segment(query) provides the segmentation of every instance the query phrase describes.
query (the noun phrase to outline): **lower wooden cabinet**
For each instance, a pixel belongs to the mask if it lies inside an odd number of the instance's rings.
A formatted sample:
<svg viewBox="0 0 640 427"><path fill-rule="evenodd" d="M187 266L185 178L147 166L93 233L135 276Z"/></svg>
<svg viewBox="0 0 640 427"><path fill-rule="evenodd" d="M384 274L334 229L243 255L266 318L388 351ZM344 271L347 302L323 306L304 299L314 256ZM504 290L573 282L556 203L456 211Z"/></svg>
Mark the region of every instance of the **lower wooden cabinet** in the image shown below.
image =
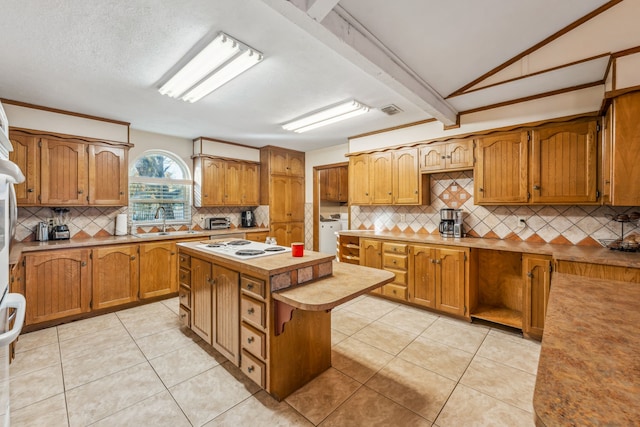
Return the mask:
<svg viewBox="0 0 640 427"><path fill-rule="evenodd" d="M540 339L543 334L544 327L550 288L552 259L550 256L524 254L522 258L524 281L525 285L524 304L523 334Z"/></svg>
<svg viewBox="0 0 640 427"><path fill-rule="evenodd" d="M25 321L27 325L64 318L64 317L90 312L91 287L90 249L70 249L35 253L30 253L24 256L25 262L25 296L27 304Z"/></svg>
<svg viewBox="0 0 640 427"><path fill-rule="evenodd" d="M360 239L359 257L360 261L360 265L380 269L382 268L382 243L380 240L370 239ZM382 287L370 291L373 293L382 294Z"/></svg>
<svg viewBox="0 0 640 427"><path fill-rule="evenodd" d="M261 232L246 232L245 237L246 240L260 242L264 243L266 239L269 235L269 232L265 231Z"/></svg>
<svg viewBox="0 0 640 427"><path fill-rule="evenodd" d="M212 344L212 314L211 310L213 287L212 288L211 263L195 258L191 257L190 291L191 293L191 327L193 331L209 344Z"/></svg>
<svg viewBox="0 0 640 427"><path fill-rule="evenodd" d="M92 309L99 309L116 306L136 301L138 297L138 274L139 270L138 245L125 245L97 248L92 250Z"/></svg>
<svg viewBox="0 0 640 427"><path fill-rule="evenodd" d="M289 246L294 242L304 242L304 222L288 222L284 223L271 223L271 236L275 237L278 245Z"/></svg>
<svg viewBox="0 0 640 427"><path fill-rule="evenodd" d="M411 245L409 251L410 295L409 300L414 303L459 316L465 316L467 313L465 301L466 269L467 256L469 249L421 245Z"/></svg>
<svg viewBox="0 0 640 427"><path fill-rule="evenodd" d="M389 242L382 242L382 268L395 274L395 278L392 283L382 286L381 290L382 294L388 297L400 300L406 301L408 296L408 276L407 269L408 265L407 254L408 245L403 243Z"/></svg>
<svg viewBox="0 0 640 427"><path fill-rule="evenodd" d="M156 297L173 293L178 291L177 268L177 262L176 258L177 254L176 242L152 242L139 245L139 253L140 257L139 272L140 299Z"/></svg>

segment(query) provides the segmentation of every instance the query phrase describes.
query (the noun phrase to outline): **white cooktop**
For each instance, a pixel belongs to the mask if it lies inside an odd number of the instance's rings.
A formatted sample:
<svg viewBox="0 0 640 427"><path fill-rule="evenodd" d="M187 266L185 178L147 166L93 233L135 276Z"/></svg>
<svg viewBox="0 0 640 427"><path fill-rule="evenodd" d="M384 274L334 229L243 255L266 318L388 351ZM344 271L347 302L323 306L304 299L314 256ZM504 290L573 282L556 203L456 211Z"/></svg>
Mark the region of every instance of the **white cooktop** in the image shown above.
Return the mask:
<svg viewBox="0 0 640 427"><path fill-rule="evenodd" d="M291 252L291 248L282 246L244 240L228 240L223 242L217 241L212 241L211 243L203 244L196 246L200 249L214 253L229 256L238 259L248 259Z"/></svg>

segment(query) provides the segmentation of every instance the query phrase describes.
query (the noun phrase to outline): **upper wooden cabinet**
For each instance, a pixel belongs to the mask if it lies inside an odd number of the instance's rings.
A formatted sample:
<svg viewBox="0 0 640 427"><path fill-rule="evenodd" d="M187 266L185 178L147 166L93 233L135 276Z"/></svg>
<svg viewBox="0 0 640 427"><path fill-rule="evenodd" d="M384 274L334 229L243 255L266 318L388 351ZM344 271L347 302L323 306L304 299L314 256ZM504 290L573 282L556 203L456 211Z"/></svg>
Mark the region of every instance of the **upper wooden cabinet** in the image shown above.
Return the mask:
<svg viewBox="0 0 640 427"><path fill-rule="evenodd" d="M12 130L10 134L10 140L13 146L13 151L9 153L10 160L17 164L25 176L25 182L20 184L15 185L16 198L18 206L29 206L38 204L39 186L39 173L38 175L39 166L38 137L25 134Z"/></svg>
<svg viewBox="0 0 640 427"><path fill-rule="evenodd" d="M290 150L280 149L273 147L269 147L269 173L272 174L287 175L300 177L304 177L305 169L305 164L304 153L291 151Z"/></svg>
<svg viewBox="0 0 640 427"><path fill-rule="evenodd" d="M344 202L348 202L348 166L342 166L332 167L320 170L320 199L323 201Z"/></svg>
<svg viewBox="0 0 640 427"><path fill-rule="evenodd" d="M78 206L87 205L110 206L122 206L128 204L128 156L129 144L112 144L95 141L87 141L72 137L67 138L49 135L42 135L21 130L11 129L11 139L14 149L9 158L20 167L26 178L25 183L16 186L18 206Z"/></svg>
<svg viewBox="0 0 640 427"><path fill-rule="evenodd" d="M607 147L607 131L605 129L603 165L603 176L605 187L609 188L610 194L609 199L604 202L616 206L640 206L640 200L640 144L640 98L640 92L632 92L615 98L609 112L610 121L609 126L609 143Z"/></svg>
<svg viewBox="0 0 640 427"><path fill-rule="evenodd" d="M429 191L428 176L421 176L419 169L418 148L407 148L396 150L351 156L349 160L349 187L351 204L394 205L416 205L423 204L429 197Z"/></svg>
<svg viewBox="0 0 640 427"><path fill-rule="evenodd" d="M596 159L597 149L597 122L594 120L556 124L534 129L532 133L531 168L531 202L539 204L595 203L597 199L596 186L597 163Z"/></svg>
<svg viewBox="0 0 640 427"><path fill-rule="evenodd" d="M477 160L474 173L474 193L475 204L524 204L528 202L527 186L528 182L528 149L527 132L512 132L493 136L482 137L477 140Z"/></svg>
<svg viewBox="0 0 640 427"><path fill-rule="evenodd" d="M275 222L304 221L304 180L300 178L284 176L273 176L271 185L273 194L281 197L281 200L270 207L270 221Z"/></svg>
<svg viewBox="0 0 640 427"><path fill-rule="evenodd" d="M256 206L260 203L259 198L260 178L259 171L260 167L258 163L240 160L221 158L204 155L197 155L194 159L194 203L195 207L219 206Z"/></svg>
<svg viewBox="0 0 640 427"><path fill-rule="evenodd" d="M474 164L473 147L473 139L460 139L446 142L442 142L434 143L422 146L419 150L420 156L420 168L421 172L442 172L473 169Z"/></svg>

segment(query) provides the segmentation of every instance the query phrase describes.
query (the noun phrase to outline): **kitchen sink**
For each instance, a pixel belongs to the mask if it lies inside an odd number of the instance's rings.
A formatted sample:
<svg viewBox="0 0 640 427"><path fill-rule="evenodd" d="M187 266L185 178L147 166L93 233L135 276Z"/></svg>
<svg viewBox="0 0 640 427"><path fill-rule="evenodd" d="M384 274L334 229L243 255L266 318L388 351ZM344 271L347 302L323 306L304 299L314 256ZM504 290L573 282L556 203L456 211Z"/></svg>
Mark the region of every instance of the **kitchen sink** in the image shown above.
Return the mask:
<svg viewBox="0 0 640 427"><path fill-rule="evenodd" d="M145 238L161 237L166 236L166 237L179 236L199 235L204 234L203 232L190 230L191 231L178 231L158 232L142 233L136 234L132 234L134 237Z"/></svg>

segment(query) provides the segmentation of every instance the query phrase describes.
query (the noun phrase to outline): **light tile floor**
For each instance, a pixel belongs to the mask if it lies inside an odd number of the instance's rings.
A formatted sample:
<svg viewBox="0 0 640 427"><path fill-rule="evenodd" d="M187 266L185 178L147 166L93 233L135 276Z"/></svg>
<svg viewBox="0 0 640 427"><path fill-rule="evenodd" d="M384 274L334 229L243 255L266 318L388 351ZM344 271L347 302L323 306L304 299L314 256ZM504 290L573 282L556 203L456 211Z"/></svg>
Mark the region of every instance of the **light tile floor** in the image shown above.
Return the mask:
<svg viewBox="0 0 640 427"><path fill-rule="evenodd" d="M243 425L266 426L476 426L533 426L532 398L540 347L537 343L500 330L448 318L371 296L364 296L338 307L332 314L333 367L282 402L277 402L243 376L238 369L194 335L180 327L177 315L178 300L172 299L22 335L18 343L16 360L11 366L12 422L14 426L232 426Z"/></svg>

